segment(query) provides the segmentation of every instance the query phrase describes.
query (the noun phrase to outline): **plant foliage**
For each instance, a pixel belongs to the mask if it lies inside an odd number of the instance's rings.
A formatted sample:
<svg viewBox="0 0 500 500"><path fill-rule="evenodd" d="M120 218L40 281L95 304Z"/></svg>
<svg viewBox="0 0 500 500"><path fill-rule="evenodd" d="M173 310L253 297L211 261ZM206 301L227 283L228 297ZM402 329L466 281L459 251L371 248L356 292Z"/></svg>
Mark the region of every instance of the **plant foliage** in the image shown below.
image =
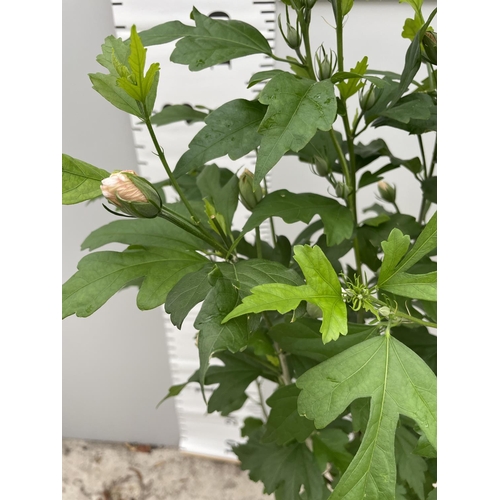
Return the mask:
<svg viewBox="0 0 500 500"><path fill-rule="evenodd" d="M356 16L354 0L330 0L337 37L332 52L310 46L311 21L316 11L315 0L284 0L288 25L279 29L297 57L279 58L258 29L242 21L213 19L193 7L191 19L170 21L138 34L134 25L129 41L107 37L97 60L108 72L89 75L95 90L117 108L142 120L150 134L166 180L155 185L126 176L143 194L126 200L127 190L106 196L121 216L120 203L145 205L155 198L156 218L129 210L138 216L109 223L90 234L81 247L91 252L82 259L75 274L63 285L63 316L90 316L120 289L137 284L137 307L145 310L162 306L180 330L189 312L199 307L194 325L198 332L199 368L185 383L170 388L164 399L177 396L189 382L200 385L209 412L229 415L246 404L248 386L266 380L275 388L267 401L261 399L262 419L248 418L240 434L247 440L233 449L251 480L262 482L264 492L280 500L423 500L436 498L437 414L436 388L437 268L437 204L436 148L427 156L422 139L437 140L437 36L430 24L437 11L424 18L421 0L399 0L413 8L413 17L404 20L402 36L410 42L399 73L371 68L367 56L352 64L350 72L344 69L344 31L350 26L345 15ZM263 71L250 76L248 86L265 85L255 100L234 99L213 110L176 104L153 113L161 70L156 62L147 66L147 45L159 45L176 42L170 60L197 72L228 61L260 53L288 64L288 68ZM69 205L101 197L101 184L111 173L63 154L63 204ZM267 192L263 180L285 155L295 156L328 186L328 196L307 192L294 193L282 188ZM183 121L203 124L172 169L153 128ZM397 158L382 138L365 142L363 132L388 126L410 136L420 147L420 156ZM403 214L398 204L404 186L394 186L384 179L394 169L406 169L422 189L419 213ZM255 171L240 176L211 162L225 156L235 161L256 150ZM305 226L293 243L275 231L275 219ZM378 196L370 206L359 206L359 190L378 182ZM236 227L233 218L240 203L249 211L244 227ZM260 229L265 222L272 226L272 241L262 241ZM168 204L163 189L170 184L179 198ZM126 245L122 251L96 250L110 243ZM209 395L206 386L218 385Z"/></svg>

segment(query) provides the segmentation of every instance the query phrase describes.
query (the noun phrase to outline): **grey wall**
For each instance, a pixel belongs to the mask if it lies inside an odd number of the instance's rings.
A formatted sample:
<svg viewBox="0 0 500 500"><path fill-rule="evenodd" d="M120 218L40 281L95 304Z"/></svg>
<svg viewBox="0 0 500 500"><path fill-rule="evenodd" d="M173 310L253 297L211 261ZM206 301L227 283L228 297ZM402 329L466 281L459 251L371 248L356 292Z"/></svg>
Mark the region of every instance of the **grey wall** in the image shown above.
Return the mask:
<svg viewBox="0 0 500 500"><path fill-rule="evenodd" d="M172 399L155 410L155 405L165 394L170 384L168 360L160 309L141 313L135 306L135 290L126 290L119 293L90 318L66 318L63 323L63 436L105 440L130 441L175 445L178 439L178 430ZM109 104L92 89L86 73L101 70L95 58L105 37L113 32L111 4L102 0L63 0L63 152L108 170L136 167L129 117ZM405 18L412 15L411 7L392 1L356 2L346 24L346 70L367 54L371 68L401 71L408 42L399 36ZM78 261L85 254L79 251L80 244L89 233L107 221L116 220L97 203L63 207L63 280L67 279L75 272ZM324 182L310 173L308 166L286 156L272 171L272 189L285 188L295 192L308 191L326 194ZM402 211L416 215L420 196L419 186L407 171L389 173L387 180L398 183L398 200ZM408 158L419 154L416 139L396 130L380 129L380 133L367 135L363 143L381 135L392 148L395 155ZM334 30L322 17L332 20L330 3L319 1L314 21L312 43L334 47ZM376 187L370 186L360 191L360 206L367 206L375 201ZM277 231L293 238L301 228L300 224L289 226L277 221ZM287 51L285 44L278 39L276 52L283 57ZM426 2L425 13L429 13L435 6L435 2ZM282 4L278 3L278 12L283 12ZM425 143L429 155L431 146Z"/></svg>

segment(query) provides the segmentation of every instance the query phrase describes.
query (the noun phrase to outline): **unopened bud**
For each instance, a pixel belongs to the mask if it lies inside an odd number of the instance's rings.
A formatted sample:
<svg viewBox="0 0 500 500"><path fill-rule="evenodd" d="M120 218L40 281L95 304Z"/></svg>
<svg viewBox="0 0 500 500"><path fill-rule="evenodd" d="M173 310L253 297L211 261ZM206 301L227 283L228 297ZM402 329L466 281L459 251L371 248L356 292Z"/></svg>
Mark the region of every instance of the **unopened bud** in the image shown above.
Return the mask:
<svg viewBox="0 0 500 500"><path fill-rule="evenodd" d="M227 230L225 221L224 216L216 211L215 206L211 204L207 198L203 199L205 206L205 212L207 215L209 224L215 232L222 236L227 233Z"/></svg>
<svg viewBox="0 0 500 500"><path fill-rule="evenodd" d="M363 111L367 111L372 108L376 101L375 91L375 87L371 84L370 86L366 92L362 92L361 96L360 97L360 106Z"/></svg>
<svg viewBox="0 0 500 500"><path fill-rule="evenodd" d="M243 205L251 212L261 200L264 194L261 186L257 185L254 191L254 174L246 168L243 173L239 179L239 186L240 200Z"/></svg>
<svg viewBox="0 0 500 500"><path fill-rule="evenodd" d="M333 56L331 50L328 56L322 44L316 52L315 57L316 69L317 75L319 80L323 80L330 79L333 73L336 63L337 62L333 63Z"/></svg>
<svg viewBox="0 0 500 500"><path fill-rule="evenodd" d="M152 184L131 170L115 171L108 177L101 181L101 191L105 198L123 212L137 218L154 218L161 212L162 202L160 196Z"/></svg>
<svg viewBox="0 0 500 500"><path fill-rule="evenodd" d="M390 308L386 306L383 306L378 309L379 314L384 317L388 317L389 316L391 312Z"/></svg>
<svg viewBox="0 0 500 500"><path fill-rule="evenodd" d="M290 3L294 10L298 11L302 9L304 7L305 1L306 0L290 0Z"/></svg>
<svg viewBox="0 0 500 500"><path fill-rule="evenodd" d="M340 198L347 200L351 190L350 189L345 183L341 182L337 182L336 186L335 187L336 195Z"/></svg>
<svg viewBox="0 0 500 500"><path fill-rule="evenodd" d="M396 199L396 188L383 181L379 181L378 184L378 190L380 195L382 199L389 203L395 203Z"/></svg>
<svg viewBox="0 0 500 500"><path fill-rule="evenodd" d="M303 0L304 6L308 9L312 9L315 4L317 0Z"/></svg>
<svg viewBox="0 0 500 500"><path fill-rule="evenodd" d="M324 158L316 155L314 155L314 167L313 167L316 174L321 177L326 177L330 171L328 163Z"/></svg>
<svg viewBox="0 0 500 500"><path fill-rule="evenodd" d="M288 13L288 8L286 12L287 21L286 25L287 31L286 36L283 30L281 23L281 15L278 16L278 25L283 38L289 47L293 49L296 49L300 47L302 40L299 26L297 22L297 28L294 28L290 23L289 15Z"/></svg>
<svg viewBox="0 0 500 500"><path fill-rule="evenodd" d="M426 31L422 40L422 45L423 45L426 58L432 65L437 65L437 33L432 31Z"/></svg>

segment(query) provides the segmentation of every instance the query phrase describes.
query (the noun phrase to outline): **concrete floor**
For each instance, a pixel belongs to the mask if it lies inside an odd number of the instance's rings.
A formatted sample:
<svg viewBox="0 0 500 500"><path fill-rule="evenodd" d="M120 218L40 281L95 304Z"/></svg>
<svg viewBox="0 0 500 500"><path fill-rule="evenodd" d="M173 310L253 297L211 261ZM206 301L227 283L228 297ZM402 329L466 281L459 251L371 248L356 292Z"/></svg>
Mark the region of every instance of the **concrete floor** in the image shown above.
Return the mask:
<svg viewBox="0 0 500 500"><path fill-rule="evenodd" d="M262 493L263 485L252 482L248 477L248 473L240 470L237 463L214 460L185 454L170 448L159 448L121 443L96 442L73 439L62 439L62 500L247 500L270 500L275 498Z"/></svg>

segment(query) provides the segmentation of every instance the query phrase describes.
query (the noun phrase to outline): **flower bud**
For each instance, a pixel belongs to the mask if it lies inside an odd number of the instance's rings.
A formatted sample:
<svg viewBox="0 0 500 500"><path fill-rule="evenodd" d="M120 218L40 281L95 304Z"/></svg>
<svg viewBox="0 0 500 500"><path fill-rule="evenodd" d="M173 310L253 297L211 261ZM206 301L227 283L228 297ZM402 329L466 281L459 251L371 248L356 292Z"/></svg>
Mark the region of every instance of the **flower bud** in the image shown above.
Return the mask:
<svg viewBox="0 0 500 500"><path fill-rule="evenodd" d="M389 203L395 203L396 199L396 188L383 181L379 181L378 184L378 190L380 195L383 200Z"/></svg>
<svg viewBox="0 0 500 500"><path fill-rule="evenodd" d="M312 9L315 4L317 0L304 0L304 6L308 9Z"/></svg>
<svg viewBox="0 0 500 500"><path fill-rule="evenodd" d="M383 306L378 309L379 314L383 316L384 317L388 317L391 313L391 312L390 308L386 306Z"/></svg>
<svg viewBox="0 0 500 500"><path fill-rule="evenodd" d="M437 65L437 33L432 31L426 31L422 40L422 45L423 45L426 58L432 65Z"/></svg>
<svg viewBox="0 0 500 500"><path fill-rule="evenodd" d="M304 6L305 1L303 0L290 0L290 3L293 9L297 11L301 10Z"/></svg>
<svg viewBox="0 0 500 500"><path fill-rule="evenodd" d="M162 205L161 198L153 185L143 178L139 176L132 170L114 171L108 178L101 180L101 191L105 198L123 212L137 218L154 218L160 213Z"/></svg>
<svg viewBox="0 0 500 500"><path fill-rule="evenodd" d="M261 186L257 185L254 191L254 174L246 168L243 173L239 179L239 186L240 200L243 205L251 212L255 207L261 200L264 194Z"/></svg>
<svg viewBox="0 0 500 500"><path fill-rule="evenodd" d="M314 155L314 167L313 167L316 174L321 177L326 177L330 171L328 163L324 158L317 155Z"/></svg>
<svg viewBox="0 0 500 500"><path fill-rule="evenodd" d="M349 195L351 191L348 185L342 182L337 182L337 183L335 187L336 194L338 197L343 199L347 201Z"/></svg>
<svg viewBox="0 0 500 500"><path fill-rule="evenodd" d="M281 15L278 16L278 22L279 28L283 38L289 47L293 49L296 49L300 47L302 41L302 37L300 33L300 29L298 23L295 29L290 23L289 19L288 10L286 11L287 17L287 24L286 22L287 31L286 36L283 30L281 23Z"/></svg>
<svg viewBox="0 0 500 500"><path fill-rule="evenodd" d="M372 108L376 101L375 92L375 88L372 84L370 86L366 92L362 92L360 98L360 106L363 111L367 111Z"/></svg>
<svg viewBox="0 0 500 500"><path fill-rule="evenodd" d="M336 63L337 62L333 63L333 56L331 50L328 56L322 44L316 52L315 57L316 69L317 75L319 80L323 80L330 79L333 73Z"/></svg>

